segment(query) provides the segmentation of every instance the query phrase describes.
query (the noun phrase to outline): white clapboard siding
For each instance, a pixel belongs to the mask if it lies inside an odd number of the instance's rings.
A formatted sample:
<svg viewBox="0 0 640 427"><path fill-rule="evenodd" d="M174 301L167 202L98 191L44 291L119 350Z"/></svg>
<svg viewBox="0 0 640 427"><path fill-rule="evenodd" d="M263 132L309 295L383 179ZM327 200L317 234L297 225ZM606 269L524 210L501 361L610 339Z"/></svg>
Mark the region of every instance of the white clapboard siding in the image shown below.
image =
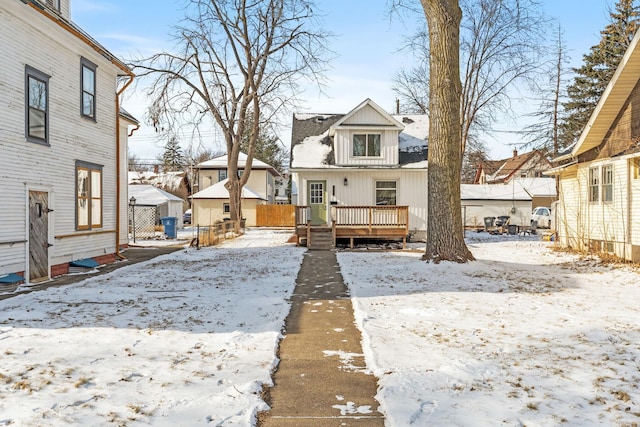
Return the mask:
<svg viewBox="0 0 640 427"><path fill-rule="evenodd" d="M397 180L397 205L409 206L409 225L410 231L426 231L427 205L427 174L426 169L362 169L345 169L338 172L334 170L330 172L299 172L295 174L294 178L298 187L298 203L305 206L308 200L307 189L307 180L326 180L326 185L328 202L335 201L338 205L355 206L370 206L375 205L375 181L380 180ZM343 185L346 177L347 185Z"/></svg>
<svg viewBox="0 0 640 427"><path fill-rule="evenodd" d="M11 1L0 4L0 51L3 61L0 71L0 114L2 121L0 144L4 160L0 190L3 195L0 240L25 239L27 235L26 203L29 187L50 192L50 208L54 210L49 217L50 241L54 246L50 250L51 266L82 257L102 255L115 252L115 233L57 239L55 237L78 233L75 229L75 168L76 160L103 165L103 230L116 230L116 109L115 98L118 68L91 47L31 7L19 1ZM25 64L49 76L49 146L27 142L25 138ZM85 58L97 65L96 121L80 117L80 58ZM0 274L26 270L25 245L11 247L0 245ZM69 0L62 0L62 16L68 16Z"/></svg>

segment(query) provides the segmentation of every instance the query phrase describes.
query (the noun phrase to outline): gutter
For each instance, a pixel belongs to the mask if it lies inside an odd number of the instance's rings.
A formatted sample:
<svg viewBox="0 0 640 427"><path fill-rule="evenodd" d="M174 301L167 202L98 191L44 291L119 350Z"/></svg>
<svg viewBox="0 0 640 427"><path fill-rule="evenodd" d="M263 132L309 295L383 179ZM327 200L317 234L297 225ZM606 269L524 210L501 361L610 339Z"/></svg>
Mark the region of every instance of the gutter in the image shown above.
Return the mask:
<svg viewBox="0 0 640 427"><path fill-rule="evenodd" d="M125 84L116 94L115 104L116 114L116 120L115 124L116 130L116 240L115 238L116 249L115 256L121 260L126 258L120 253L120 214L121 192L121 186L122 184L121 175L120 130L120 97L123 93L133 81L135 77L133 73L129 70L128 75L128 80Z"/></svg>

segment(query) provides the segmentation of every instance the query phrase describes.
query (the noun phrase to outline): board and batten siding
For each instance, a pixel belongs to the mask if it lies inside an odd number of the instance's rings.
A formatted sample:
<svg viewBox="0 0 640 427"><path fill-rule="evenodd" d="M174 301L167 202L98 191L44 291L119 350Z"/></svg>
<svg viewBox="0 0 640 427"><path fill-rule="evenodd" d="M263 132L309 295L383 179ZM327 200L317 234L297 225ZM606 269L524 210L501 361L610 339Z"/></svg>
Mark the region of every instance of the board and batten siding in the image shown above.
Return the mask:
<svg viewBox="0 0 640 427"><path fill-rule="evenodd" d="M375 182L381 180L397 180L397 205L404 206L409 206L409 229L420 238L425 237L427 212L427 174L426 169L392 169L388 170L380 169L345 169L338 171L327 172L309 171L297 171L291 179L295 179L298 187L298 205L308 205L307 181L326 181L328 212L330 211L329 203L333 201L342 206L375 206ZM346 177L347 185L343 185Z"/></svg>
<svg viewBox="0 0 640 427"><path fill-rule="evenodd" d="M398 136L399 132L396 130L388 130L373 126L369 129L365 130L340 130L336 131L334 147L335 147L336 165L363 166L371 165L372 166L393 166L398 164ZM381 157L353 157L353 134L376 133L381 134Z"/></svg>
<svg viewBox="0 0 640 427"><path fill-rule="evenodd" d="M0 50L4 63L0 70L0 113L2 120L0 146L5 160L0 187L4 199L1 219L0 241L28 238L27 200L29 188L49 192L51 213L49 217L50 239L50 266L76 259L115 253L116 185L116 110L115 99L118 68L88 45L30 7L19 1L8 1L0 5ZM99 231L112 231L108 233L89 235L75 230L75 207L76 187L75 166L77 160L102 166L103 226ZM27 65L49 76L49 146L28 142L25 138L25 69ZM96 121L84 118L80 114L80 63L82 57L96 64ZM26 270L27 245L0 246L0 274ZM54 238L71 234L82 234L77 237Z"/></svg>

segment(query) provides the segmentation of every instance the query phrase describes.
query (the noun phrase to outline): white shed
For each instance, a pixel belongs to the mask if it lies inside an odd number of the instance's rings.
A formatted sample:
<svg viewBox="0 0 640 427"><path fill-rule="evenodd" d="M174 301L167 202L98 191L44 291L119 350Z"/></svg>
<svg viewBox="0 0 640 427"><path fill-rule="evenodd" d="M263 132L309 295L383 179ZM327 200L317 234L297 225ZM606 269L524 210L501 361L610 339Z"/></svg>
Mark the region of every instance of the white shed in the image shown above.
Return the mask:
<svg viewBox="0 0 640 427"><path fill-rule="evenodd" d="M136 206L155 206L157 211L156 218L156 224L163 217L177 217L176 227L181 228L183 225L182 220L184 200L161 189L151 185L139 185L132 184L128 186L129 198L134 197Z"/></svg>

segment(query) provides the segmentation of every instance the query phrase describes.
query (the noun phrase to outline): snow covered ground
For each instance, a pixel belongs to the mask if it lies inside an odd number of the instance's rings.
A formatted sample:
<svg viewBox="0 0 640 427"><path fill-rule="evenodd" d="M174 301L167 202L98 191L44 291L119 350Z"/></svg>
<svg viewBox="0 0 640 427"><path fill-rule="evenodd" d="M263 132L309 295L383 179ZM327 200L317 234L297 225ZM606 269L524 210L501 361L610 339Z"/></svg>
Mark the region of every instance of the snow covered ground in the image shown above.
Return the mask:
<svg viewBox="0 0 640 427"><path fill-rule="evenodd" d="M389 427L420 426L574 426L605 425L628 426L640 424L640 275L630 267L607 265L550 249L550 243L531 238L471 233L467 242L479 261L462 265L444 263L437 265L420 262L420 252L338 252L344 278L351 288L369 369L379 378L379 399ZM252 229L245 235L215 248L186 249L71 285L20 295L0 302L0 426L139 425L168 426L252 426L255 412L266 407L260 398L261 384L270 384L276 346L304 250L286 243L290 232Z"/></svg>
<svg viewBox="0 0 640 427"><path fill-rule="evenodd" d="M284 243L291 233L268 231L249 231L246 236L209 249L183 250L142 263L120 268L112 273L90 278L73 285L20 295L0 302L0 426L90 426L107 425L128 426L143 425L166 426L250 426L253 422L255 412L266 407L260 396L263 384L269 384L282 324L289 310L287 299L292 292L304 249Z"/></svg>
<svg viewBox="0 0 640 427"><path fill-rule="evenodd" d="M598 425L637 426L640 421L640 276L636 270L626 267L599 264L597 260L551 251L547 242L503 236L486 238L486 234L469 234L468 244L478 261L464 265L428 264L418 261L420 254L391 252L385 253L338 253L343 274L355 298L356 321L363 332L364 349L368 366L379 379L378 397L389 426L594 426Z"/></svg>

